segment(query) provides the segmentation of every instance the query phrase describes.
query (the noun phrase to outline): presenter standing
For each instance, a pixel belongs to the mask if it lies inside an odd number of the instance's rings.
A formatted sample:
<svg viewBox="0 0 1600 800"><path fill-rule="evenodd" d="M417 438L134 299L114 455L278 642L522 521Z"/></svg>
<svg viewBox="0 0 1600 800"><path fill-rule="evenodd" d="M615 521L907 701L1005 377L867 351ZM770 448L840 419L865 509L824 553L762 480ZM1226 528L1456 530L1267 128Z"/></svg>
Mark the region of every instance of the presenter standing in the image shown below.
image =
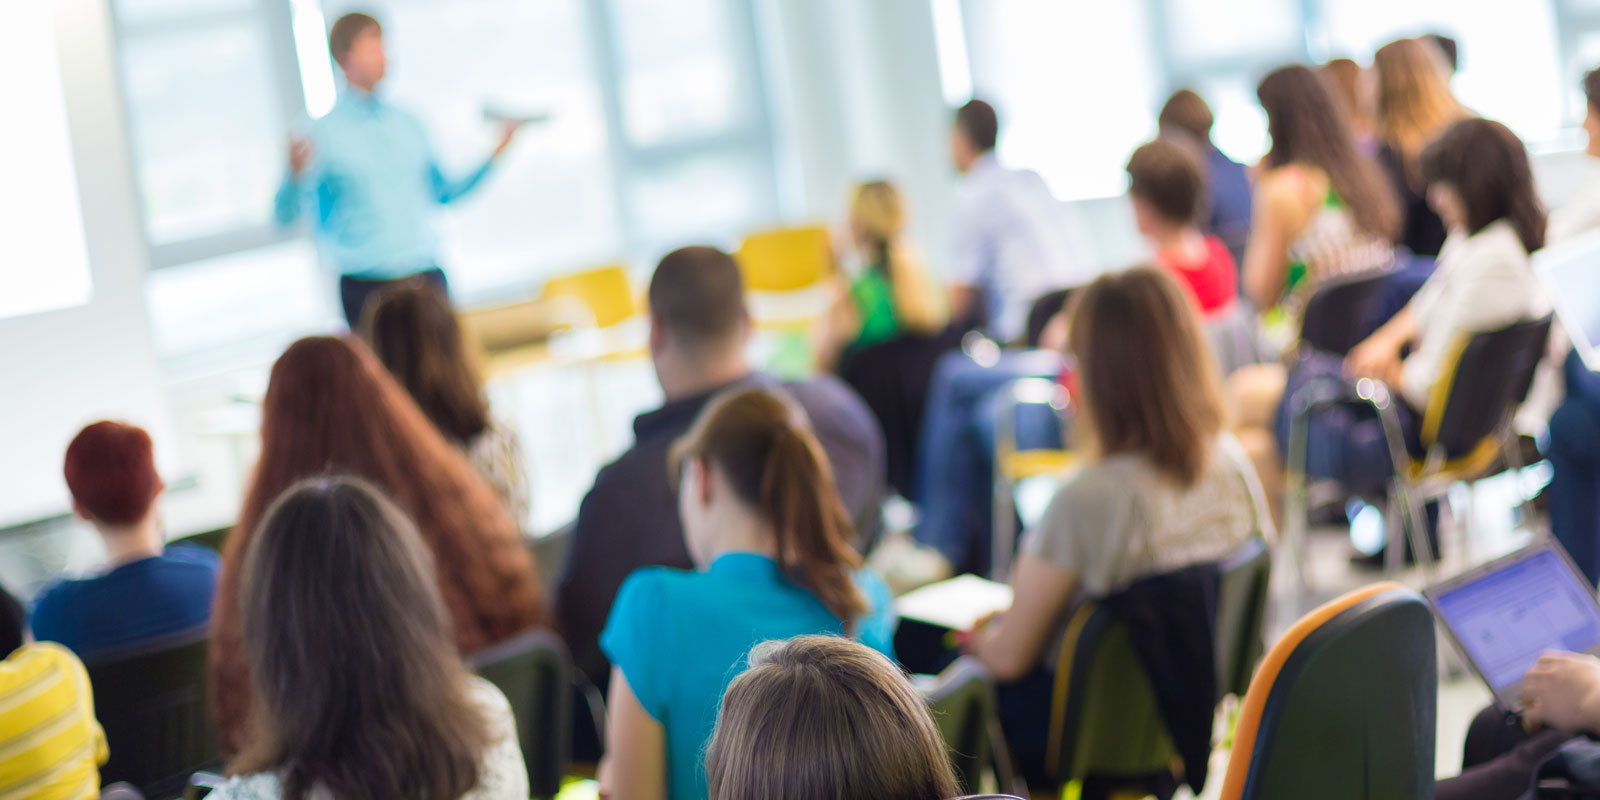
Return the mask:
<svg viewBox="0 0 1600 800"><path fill-rule="evenodd" d="M290 140L288 174L276 197L276 219L287 226L309 211L320 251L340 273L340 291L345 320L356 330L366 299L390 284L420 276L446 290L448 282L438 264L438 238L430 217L434 205L451 203L477 186L508 147L517 130L516 122L506 123L497 146L483 166L457 181L442 174L421 122L412 115L387 103L375 92L387 69L380 22L366 14L350 13L336 20L329 33L329 50L345 76L347 86L330 112L314 122L307 137Z"/></svg>

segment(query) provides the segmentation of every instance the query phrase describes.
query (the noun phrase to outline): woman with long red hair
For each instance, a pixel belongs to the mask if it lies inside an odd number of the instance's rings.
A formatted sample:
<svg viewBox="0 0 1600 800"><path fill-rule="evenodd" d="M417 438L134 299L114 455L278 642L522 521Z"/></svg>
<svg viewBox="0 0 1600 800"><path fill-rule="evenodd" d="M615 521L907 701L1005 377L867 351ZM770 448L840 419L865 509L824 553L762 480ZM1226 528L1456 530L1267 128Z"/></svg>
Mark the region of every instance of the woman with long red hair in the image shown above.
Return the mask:
<svg viewBox="0 0 1600 800"><path fill-rule="evenodd" d="M248 733L249 679L241 640L238 603L243 555L266 510L282 492L303 478L332 471L364 479L385 492L416 524L436 562L440 593L452 618L456 647L467 653L547 621L542 588L516 526L491 488L478 476L462 454L447 443L401 388L362 344L353 339L310 337L292 344L274 365L264 403L261 430L261 455L236 524L225 548L213 620L211 651L212 691L220 732L228 753L243 747Z"/></svg>

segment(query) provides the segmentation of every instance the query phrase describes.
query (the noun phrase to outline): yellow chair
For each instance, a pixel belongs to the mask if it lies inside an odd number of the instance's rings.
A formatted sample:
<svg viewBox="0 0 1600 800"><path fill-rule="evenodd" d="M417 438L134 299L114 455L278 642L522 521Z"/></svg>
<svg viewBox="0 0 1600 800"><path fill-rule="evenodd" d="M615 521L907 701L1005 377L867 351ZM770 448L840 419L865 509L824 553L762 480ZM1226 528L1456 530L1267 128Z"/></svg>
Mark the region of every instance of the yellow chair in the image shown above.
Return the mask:
<svg viewBox="0 0 1600 800"><path fill-rule="evenodd" d="M569 275L553 278L546 282L540 296L543 301L550 302L568 298L580 302L592 317L595 328L608 328L637 316L641 309L625 266L621 264L611 264Z"/></svg>
<svg viewBox="0 0 1600 800"><path fill-rule="evenodd" d="M1043 378L1024 378L1016 381L1008 388L996 424L996 434L992 512L990 577L1003 582L1008 579L1017 539L1015 494L1018 484L1033 478L1063 474L1076 464L1076 453L1064 446L1058 448L1019 449L1015 433L1015 419L1022 405L1050 406L1063 420L1063 430L1070 431L1069 407L1070 400L1065 389L1054 381Z"/></svg>
<svg viewBox="0 0 1600 800"><path fill-rule="evenodd" d="M833 272L833 255L828 230L820 225L790 228L777 228L753 233L746 237L736 252L735 257L743 273L747 290L755 292L788 293L815 287Z"/></svg>
<svg viewBox="0 0 1600 800"><path fill-rule="evenodd" d="M553 331L571 323L560 318L549 305L537 300L526 300L496 306L461 310L458 315L465 341L470 343L485 376L491 378L548 360L547 342Z"/></svg>

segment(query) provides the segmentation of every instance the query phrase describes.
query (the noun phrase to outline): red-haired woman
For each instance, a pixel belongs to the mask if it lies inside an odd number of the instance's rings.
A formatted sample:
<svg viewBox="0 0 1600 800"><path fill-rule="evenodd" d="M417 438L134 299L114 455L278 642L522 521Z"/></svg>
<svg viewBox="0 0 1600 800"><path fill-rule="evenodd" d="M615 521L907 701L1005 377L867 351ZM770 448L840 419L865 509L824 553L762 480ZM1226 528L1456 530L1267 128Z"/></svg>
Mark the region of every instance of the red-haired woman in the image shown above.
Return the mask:
<svg viewBox="0 0 1600 800"><path fill-rule="evenodd" d="M244 745L250 692L240 633L238 601L243 555L267 507L297 480L330 471L362 478L384 491L417 525L436 562L440 592L452 619L456 645L467 653L546 621L543 593L529 556L520 543L517 528L491 488L478 476L462 454L445 441L406 394L363 345L352 339L313 337L295 342L274 365L263 409L261 455L234 530L227 543L213 617L211 653L214 703L225 748L231 753Z"/></svg>

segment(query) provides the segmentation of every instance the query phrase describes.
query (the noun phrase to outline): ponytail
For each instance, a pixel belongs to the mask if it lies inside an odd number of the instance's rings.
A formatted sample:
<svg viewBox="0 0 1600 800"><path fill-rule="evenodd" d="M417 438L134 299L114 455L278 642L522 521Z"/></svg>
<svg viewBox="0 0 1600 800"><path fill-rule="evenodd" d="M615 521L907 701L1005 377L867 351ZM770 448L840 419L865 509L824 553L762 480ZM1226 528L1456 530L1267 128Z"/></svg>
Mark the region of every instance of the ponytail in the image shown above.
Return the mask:
<svg viewBox="0 0 1600 800"><path fill-rule="evenodd" d="M759 509L775 530L779 567L787 578L813 593L852 633L854 620L867 612L867 602L855 583L853 572L861 567L861 559L848 541L852 524L835 489L830 471L813 437L785 421L774 430L761 480Z"/></svg>
<svg viewBox="0 0 1600 800"><path fill-rule="evenodd" d="M866 599L855 584L854 574L863 561L852 545L853 524L840 499L826 457L792 402L763 389L745 389L722 395L709 404L686 435L674 446L671 458L676 465L693 456L717 464L740 499L769 524L774 532L776 561L785 578L812 593L844 624L846 633L853 633L855 620L869 611Z"/></svg>

